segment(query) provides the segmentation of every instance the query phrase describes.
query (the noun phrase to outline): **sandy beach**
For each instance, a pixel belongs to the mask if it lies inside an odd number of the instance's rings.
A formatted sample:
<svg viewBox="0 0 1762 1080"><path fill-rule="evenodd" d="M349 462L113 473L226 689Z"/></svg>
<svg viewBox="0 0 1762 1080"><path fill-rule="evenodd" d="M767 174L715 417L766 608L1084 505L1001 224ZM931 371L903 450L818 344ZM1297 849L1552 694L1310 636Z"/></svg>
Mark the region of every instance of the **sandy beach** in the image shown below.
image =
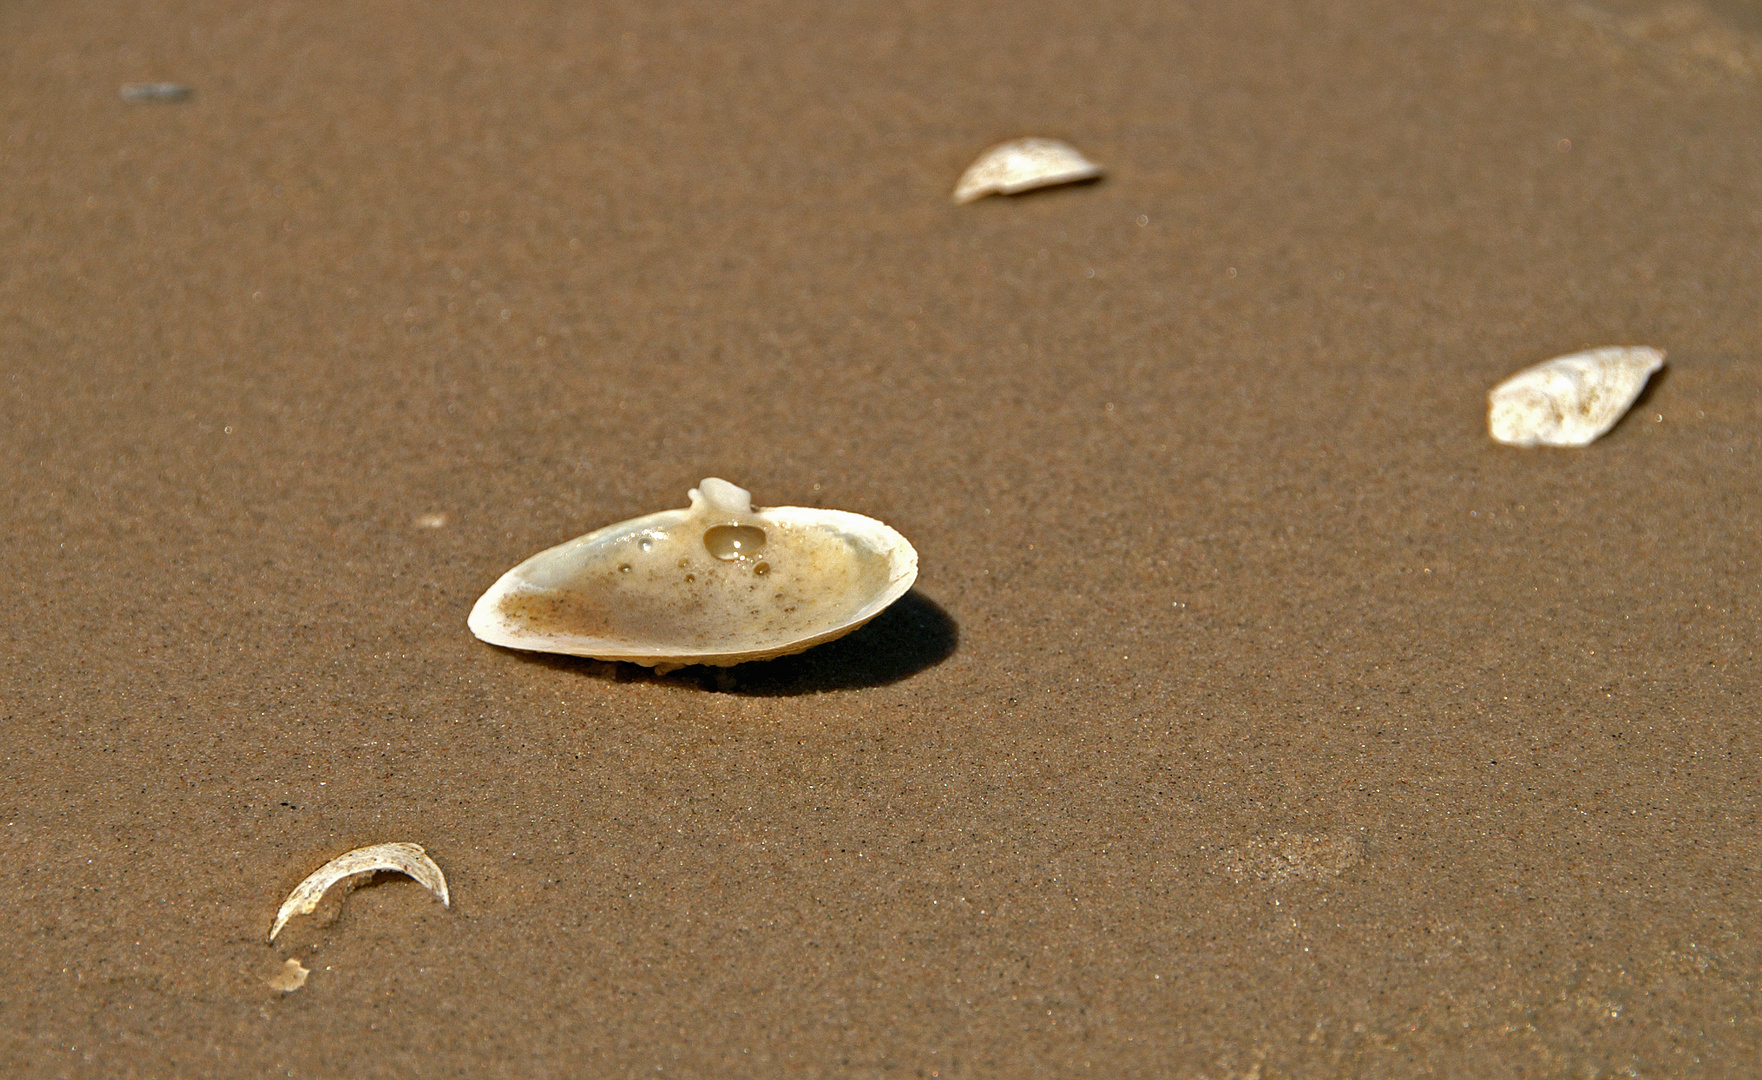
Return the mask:
<svg viewBox="0 0 1762 1080"><path fill-rule="evenodd" d="M0 537L9 594L0 628L0 1072L17 1077L1574 1077L1746 1077L1762 1062L1762 670L1755 651L1762 596L1762 7L1750 0L837 3L14 3L0 7ZM748 487L757 503L848 509L898 528L922 560L915 591L852 637L782 661L671 672L493 648L465 628L472 602L520 559L605 524L676 506L710 475ZM1655 345L1669 361L1613 431L1581 450L1511 449L1487 438L1487 389L1527 364L1598 345ZM264 940L282 898L332 855L377 841L419 842L448 877L450 908L408 878L382 876ZM954 180L984 148L1023 135L1067 139L1106 170L1100 181L954 205ZM188 96L129 101L122 86L164 81ZM272 986L291 958L311 973L296 991Z"/></svg>

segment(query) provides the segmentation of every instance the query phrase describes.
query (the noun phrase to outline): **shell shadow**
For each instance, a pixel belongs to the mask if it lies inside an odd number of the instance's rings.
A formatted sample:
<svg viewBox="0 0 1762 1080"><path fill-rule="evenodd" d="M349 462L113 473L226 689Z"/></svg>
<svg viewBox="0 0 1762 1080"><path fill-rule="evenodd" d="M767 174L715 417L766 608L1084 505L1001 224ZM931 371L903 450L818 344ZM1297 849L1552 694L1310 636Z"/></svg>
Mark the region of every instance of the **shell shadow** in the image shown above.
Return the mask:
<svg viewBox="0 0 1762 1080"><path fill-rule="evenodd" d="M879 686L901 681L938 664L955 654L959 643L958 625L941 606L914 589L858 630L842 638L791 656L721 668L692 665L662 675L636 664L536 653L515 653L523 661L617 682L645 682L706 691L754 696L792 696Z"/></svg>
<svg viewBox="0 0 1762 1080"><path fill-rule="evenodd" d="M1062 193L1068 193L1100 185L1107 180L1105 174L1036 187L1002 196L991 196L991 201L999 203L1055 198Z"/></svg>

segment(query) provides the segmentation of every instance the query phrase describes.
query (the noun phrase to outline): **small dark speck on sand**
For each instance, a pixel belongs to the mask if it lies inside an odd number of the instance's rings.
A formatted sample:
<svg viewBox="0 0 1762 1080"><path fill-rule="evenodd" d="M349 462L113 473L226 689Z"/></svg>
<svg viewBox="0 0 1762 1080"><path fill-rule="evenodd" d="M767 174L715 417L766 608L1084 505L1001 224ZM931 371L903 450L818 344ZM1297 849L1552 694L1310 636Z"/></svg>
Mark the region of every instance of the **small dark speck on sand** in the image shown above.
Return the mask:
<svg viewBox="0 0 1762 1080"><path fill-rule="evenodd" d="M191 88L177 83L160 82L156 83L134 83L124 84L120 89L120 95L124 100L132 102L173 102L187 100L192 94Z"/></svg>

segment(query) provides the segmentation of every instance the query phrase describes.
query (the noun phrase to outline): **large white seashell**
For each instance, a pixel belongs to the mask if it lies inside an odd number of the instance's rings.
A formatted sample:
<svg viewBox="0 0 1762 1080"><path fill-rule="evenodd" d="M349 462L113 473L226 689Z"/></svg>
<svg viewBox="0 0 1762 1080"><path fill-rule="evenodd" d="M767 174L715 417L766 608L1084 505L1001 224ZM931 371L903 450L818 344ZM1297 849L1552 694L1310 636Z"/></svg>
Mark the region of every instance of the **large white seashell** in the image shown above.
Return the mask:
<svg viewBox="0 0 1762 1080"><path fill-rule="evenodd" d="M875 519L842 511L783 506L754 510L747 490L711 477L689 492L690 508L656 513L605 527L531 557L502 576L475 604L467 624L482 641L511 648L633 662L665 671L691 664L722 666L792 654L855 631L908 591L917 575L917 553L900 534Z"/></svg>
<svg viewBox="0 0 1762 1080"><path fill-rule="evenodd" d="M1609 430L1634 403L1650 376L1663 365L1665 352L1650 347L1606 347L1552 359L1523 370L1496 386L1489 394L1489 429L1492 439L1508 445L1576 447L1588 445Z"/></svg>
<svg viewBox="0 0 1762 1080"><path fill-rule="evenodd" d="M993 147L980 156L962 175L952 195L955 203L966 203L990 194L1014 194L1034 189L1096 178L1103 174L1101 169L1068 144L1054 139L1030 137L1011 141Z"/></svg>

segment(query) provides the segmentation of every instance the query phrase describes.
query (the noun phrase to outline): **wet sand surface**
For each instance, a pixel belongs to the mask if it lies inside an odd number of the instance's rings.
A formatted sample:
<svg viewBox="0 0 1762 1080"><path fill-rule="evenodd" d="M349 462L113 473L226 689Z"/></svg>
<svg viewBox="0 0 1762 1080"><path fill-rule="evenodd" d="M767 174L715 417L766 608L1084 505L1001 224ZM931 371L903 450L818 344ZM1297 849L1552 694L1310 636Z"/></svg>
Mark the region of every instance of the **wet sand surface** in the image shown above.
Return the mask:
<svg viewBox="0 0 1762 1080"><path fill-rule="evenodd" d="M1753 3L1354 2L902 4L103 4L18 0L0 9L0 541L8 587L0 665L0 1071L13 1076L1196 1077L1743 1076L1762 1055L1759 817L1762 353L1762 11ZM673 672L518 654L477 643L463 625L474 598L518 560L597 526L676 505L706 475L749 486L758 502L848 508L898 527L923 558L917 591L851 639L768 665ZM1527 363L1608 343L1658 345L1670 360L1628 418L1584 451L1516 451L1486 438L1485 390ZM408 879L380 880L263 940L286 892L333 854L392 839L422 843L449 877L450 910ZM1066 138L1109 171L1100 183L954 207L948 191L981 149L1022 134ZM184 101L124 101L122 84L172 80L193 88ZM312 971L298 991L271 989L290 956Z"/></svg>

